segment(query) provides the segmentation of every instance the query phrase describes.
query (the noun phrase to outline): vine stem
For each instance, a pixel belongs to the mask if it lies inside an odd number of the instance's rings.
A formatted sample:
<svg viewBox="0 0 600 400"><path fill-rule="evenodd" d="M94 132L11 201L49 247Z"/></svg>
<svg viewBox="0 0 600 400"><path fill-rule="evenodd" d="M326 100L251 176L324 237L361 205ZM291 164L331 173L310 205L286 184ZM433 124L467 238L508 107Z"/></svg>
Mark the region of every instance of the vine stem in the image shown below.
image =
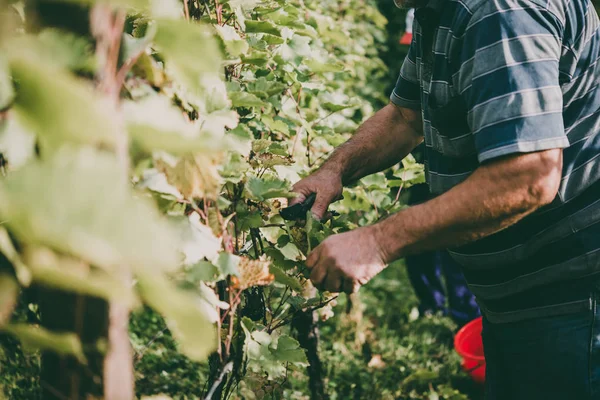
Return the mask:
<svg viewBox="0 0 600 400"><path fill-rule="evenodd" d="M233 368L233 361L229 361L223 368L219 376L215 381L212 386L204 400L211 400L215 392L220 385L224 378L228 373L232 372Z"/></svg>
<svg viewBox="0 0 600 400"><path fill-rule="evenodd" d="M184 11L186 20L187 21L189 22L190 18L190 14L189 9L188 0L183 0L184 7Z"/></svg>
<svg viewBox="0 0 600 400"><path fill-rule="evenodd" d="M93 35L97 41L96 54L103 66L98 77L98 90L106 95L115 111L114 116L117 128L115 132L116 138L116 155L123 172L123 184L128 184L130 163L129 154L129 140L122 113L118 110L121 89L127 69L118 70L119 57L126 18L126 12L121 9L116 11L104 5L97 5L92 8L90 18L90 27ZM133 398L134 392L133 355L128 335L129 313L129 308L122 304L111 302L108 309L108 336L109 350L105 356L103 369L104 379L104 397L108 399ZM131 270L122 266L119 278L128 283L132 280Z"/></svg>

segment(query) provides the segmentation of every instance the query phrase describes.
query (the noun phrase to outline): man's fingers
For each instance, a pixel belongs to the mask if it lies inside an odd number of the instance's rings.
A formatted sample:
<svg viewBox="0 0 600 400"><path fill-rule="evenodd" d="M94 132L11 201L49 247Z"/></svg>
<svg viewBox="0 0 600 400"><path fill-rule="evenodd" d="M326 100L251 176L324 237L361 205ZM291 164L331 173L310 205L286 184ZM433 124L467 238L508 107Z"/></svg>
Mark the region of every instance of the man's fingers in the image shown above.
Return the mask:
<svg viewBox="0 0 600 400"><path fill-rule="evenodd" d="M331 198L323 193L318 193L314 204L311 210L312 214L314 215L317 220L322 220L323 217L328 207L331 202Z"/></svg>
<svg viewBox="0 0 600 400"><path fill-rule="evenodd" d="M300 192L296 192L293 187L292 190L292 191L298 194L297 195L297 196L293 198L291 198L288 202L288 206L292 206L296 204L301 203L306 200L307 196Z"/></svg>
<svg viewBox="0 0 600 400"><path fill-rule="evenodd" d="M329 271L324 281L324 285L323 286L324 290L336 293L342 291L343 280L341 274L339 270Z"/></svg>
<svg viewBox="0 0 600 400"><path fill-rule="evenodd" d="M307 268L311 269L315 267L318 261L320 253L320 246L318 246L309 254L305 263Z"/></svg>
<svg viewBox="0 0 600 400"><path fill-rule="evenodd" d="M345 278L343 281L342 288L343 292L350 294L358 292L361 286L358 282L354 280L349 278Z"/></svg>
<svg viewBox="0 0 600 400"><path fill-rule="evenodd" d="M320 288L326 276L327 272L327 268L323 265L319 265L319 266L313 269L312 270L310 277L310 279L315 287Z"/></svg>

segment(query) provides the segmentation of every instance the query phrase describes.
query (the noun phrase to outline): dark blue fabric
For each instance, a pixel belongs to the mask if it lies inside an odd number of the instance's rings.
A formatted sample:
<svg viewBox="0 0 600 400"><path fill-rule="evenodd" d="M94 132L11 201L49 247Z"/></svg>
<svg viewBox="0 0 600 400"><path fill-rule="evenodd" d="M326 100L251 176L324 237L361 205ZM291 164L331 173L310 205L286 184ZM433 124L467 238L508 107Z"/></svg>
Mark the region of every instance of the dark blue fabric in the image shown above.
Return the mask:
<svg viewBox="0 0 600 400"><path fill-rule="evenodd" d="M480 312L474 297L470 291L458 264L451 258L447 252L430 252L408 257L405 260L410 281L419 300L419 313L423 314L441 312L445 315L449 315L460 327L479 316Z"/></svg>
<svg viewBox="0 0 600 400"><path fill-rule="evenodd" d="M509 323L494 324L483 318L483 338L486 362L486 400L564 400L568 399L585 400L600 400L600 310L597 303L598 292L593 292L589 295L592 306L589 311Z"/></svg>

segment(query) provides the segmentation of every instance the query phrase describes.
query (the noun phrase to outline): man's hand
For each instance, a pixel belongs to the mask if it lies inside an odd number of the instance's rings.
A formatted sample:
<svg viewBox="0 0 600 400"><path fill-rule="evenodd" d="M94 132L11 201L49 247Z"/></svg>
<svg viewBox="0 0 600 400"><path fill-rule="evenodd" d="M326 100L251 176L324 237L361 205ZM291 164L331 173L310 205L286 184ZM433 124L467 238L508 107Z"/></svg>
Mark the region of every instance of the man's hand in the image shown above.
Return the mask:
<svg viewBox="0 0 600 400"><path fill-rule="evenodd" d="M297 197L290 201L290 206L304 201L310 194L315 193L316 197L315 201L311 210L316 219L321 220L325 214L329 205L333 202L341 198L343 189L341 175L333 170L327 169L321 169L309 176L296 183L293 187L293 191L299 194Z"/></svg>
<svg viewBox="0 0 600 400"><path fill-rule="evenodd" d="M377 274L385 268L386 264L385 256L379 246L376 233L377 226L369 226L356 229L352 231L330 236L311 252L306 262L307 267L312 270L310 278L314 285L321 290L326 290L332 292L342 292L351 293L355 292Z"/></svg>

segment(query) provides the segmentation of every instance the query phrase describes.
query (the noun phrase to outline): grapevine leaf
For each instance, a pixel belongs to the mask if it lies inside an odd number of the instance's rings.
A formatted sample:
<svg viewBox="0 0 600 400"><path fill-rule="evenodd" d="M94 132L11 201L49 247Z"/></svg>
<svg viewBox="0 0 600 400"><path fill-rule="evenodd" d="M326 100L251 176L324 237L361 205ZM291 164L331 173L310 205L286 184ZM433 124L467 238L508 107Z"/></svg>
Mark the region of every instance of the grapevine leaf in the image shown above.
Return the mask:
<svg viewBox="0 0 600 400"><path fill-rule="evenodd" d="M226 49L230 56L237 57L247 52L249 48L247 41L241 38L237 32L232 26L226 25L216 25L215 28L223 41Z"/></svg>
<svg viewBox="0 0 600 400"><path fill-rule="evenodd" d="M159 159L155 162L157 169L165 174L169 183L178 189L181 194L188 200L204 198L215 198L221 185L221 178L218 172L217 165L221 157L218 153L213 156L202 154L188 154L181 157L174 166L162 159Z"/></svg>
<svg viewBox="0 0 600 400"><path fill-rule="evenodd" d="M59 256L47 248L27 248L25 262L31 271L33 281L41 285L75 293L97 297L116 302L132 307L137 304L137 300L130 286L119 279L108 274L104 271L96 268L90 268L86 263L67 257Z"/></svg>
<svg viewBox="0 0 600 400"><path fill-rule="evenodd" d="M236 152L231 152L228 156L227 161L223 163L220 170L220 174L226 181L235 183L241 180L245 173L249 170L250 166L242 155Z"/></svg>
<svg viewBox="0 0 600 400"><path fill-rule="evenodd" d="M263 201L267 199L281 197L286 197L288 198L295 197L294 193L290 192L288 183L275 177L260 178L254 177L250 177L246 185L246 188L253 200Z"/></svg>
<svg viewBox="0 0 600 400"><path fill-rule="evenodd" d="M317 60L313 59L305 59L304 63L313 73L336 72L344 72L344 65L338 62L321 62Z"/></svg>
<svg viewBox="0 0 600 400"><path fill-rule="evenodd" d="M143 170L143 174L137 187L141 189L147 189L154 192L171 195L177 199L183 199L182 194L173 186L169 184L165 175L157 170L153 168L151 169Z"/></svg>
<svg viewBox="0 0 600 400"><path fill-rule="evenodd" d="M142 271L141 273L137 274L138 286L141 295L148 304L164 316L170 330L179 343L183 353L193 360L202 362L216 347L216 332L202 308L202 300L190 293L177 288L172 283Z"/></svg>
<svg viewBox="0 0 600 400"><path fill-rule="evenodd" d="M247 108L256 107L262 107L266 104L259 98L255 95L251 93L245 92L229 92L229 97L232 102L233 107L249 107Z"/></svg>
<svg viewBox="0 0 600 400"><path fill-rule="evenodd" d="M298 341L286 335L281 335L278 339L276 348L272 348L271 351L276 360L284 362L289 362L299 366L308 366L308 362L304 351L299 345Z"/></svg>
<svg viewBox="0 0 600 400"><path fill-rule="evenodd" d="M246 28L246 33L264 33L272 35L281 37L281 32L279 28L273 23L269 21L258 21L248 20L245 22Z"/></svg>
<svg viewBox="0 0 600 400"><path fill-rule="evenodd" d="M254 50L247 56L242 56L242 61L246 64L250 64L255 65L259 67L265 67L268 63L270 59L270 55L268 53L256 50Z"/></svg>
<svg viewBox="0 0 600 400"><path fill-rule="evenodd" d="M240 262L241 258L235 255L225 252L220 253L216 262L216 265L222 277L223 276L234 275L238 275L238 266Z"/></svg>
<svg viewBox="0 0 600 400"><path fill-rule="evenodd" d="M92 87L64 72L45 67L36 60L22 58L13 58L10 64L14 79L20 83L13 108L24 124L37 134L49 150L56 150L64 141L79 143L89 143L111 147L115 145L117 128L112 116L113 110L93 92Z"/></svg>
<svg viewBox="0 0 600 400"><path fill-rule="evenodd" d="M178 20L160 19L157 22L156 34L154 38L155 45L167 58L167 64L178 77L193 88L201 89L200 81L202 74L217 76L221 65L221 54L215 38L206 26L200 24L184 23Z"/></svg>
<svg viewBox="0 0 600 400"><path fill-rule="evenodd" d="M27 243L45 246L76 256L96 266L112 270L122 265L128 265L135 269L158 269L171 268L177 265L176 239L172 227L161 218L146 199L134 198L123 171L114 156L89 149L83 149L77 152L64 148L54 157L48 160L32 163L9 175L0 185L0 214L7 219L6 224L19 239Z"/></svg>
<svg viewBox="0 0 600 400"><path fill-rule="evenodd" d="M196 213L194 213L181 222L180 237L180 250L184 255L183 265L192 265L198 263L204 259L213 260L217 258L219 250L221 247L221 239L216 237L210 228L200 222L200 216Z"/></svg>
<svg viewBox="0 0 600 400"><path fill-rule="evenodd" d="M297 292L303 292L303 287L298 279L286 273L278 267L272 264L270 267L270 272L275 276L275 281L290 287L292 289Z"/></svg>
<svg viewBox="0 0 600 400"><path fill-rule="evenodd" d="M10 324L2 327L1 330L18 338L26 349L37 350L48 350L64 356L74 356L82 365L87 363L79 337L74 333L56 333L40 327L26 324Z"/></svg>
<svg viewBox="0 0 600 400"><path fill-rule="evenodd" d="M289 128L287 124L281 120L274 120L268 116L264 115L261 120L271 131L279 132L284 134L289 135Z"/></svg>
<svg viewBox="0 0 600 400"><path fill-rule="evenodd" d="M276 81L268 81L265 77L261 77L256 80L252 82L247 85L249 92L254 93L264 93L269 97L274 95L281 94L287 87L284 83Z"/></svg>
<svg viewBox="0 0 600 400"><path fill-rule="evenodd" d="M194 282L215 282L220 280L220 274L219 270L216 266L211 263L207 261L200 261L195 264L188 267L188 277Z"/></svg>

